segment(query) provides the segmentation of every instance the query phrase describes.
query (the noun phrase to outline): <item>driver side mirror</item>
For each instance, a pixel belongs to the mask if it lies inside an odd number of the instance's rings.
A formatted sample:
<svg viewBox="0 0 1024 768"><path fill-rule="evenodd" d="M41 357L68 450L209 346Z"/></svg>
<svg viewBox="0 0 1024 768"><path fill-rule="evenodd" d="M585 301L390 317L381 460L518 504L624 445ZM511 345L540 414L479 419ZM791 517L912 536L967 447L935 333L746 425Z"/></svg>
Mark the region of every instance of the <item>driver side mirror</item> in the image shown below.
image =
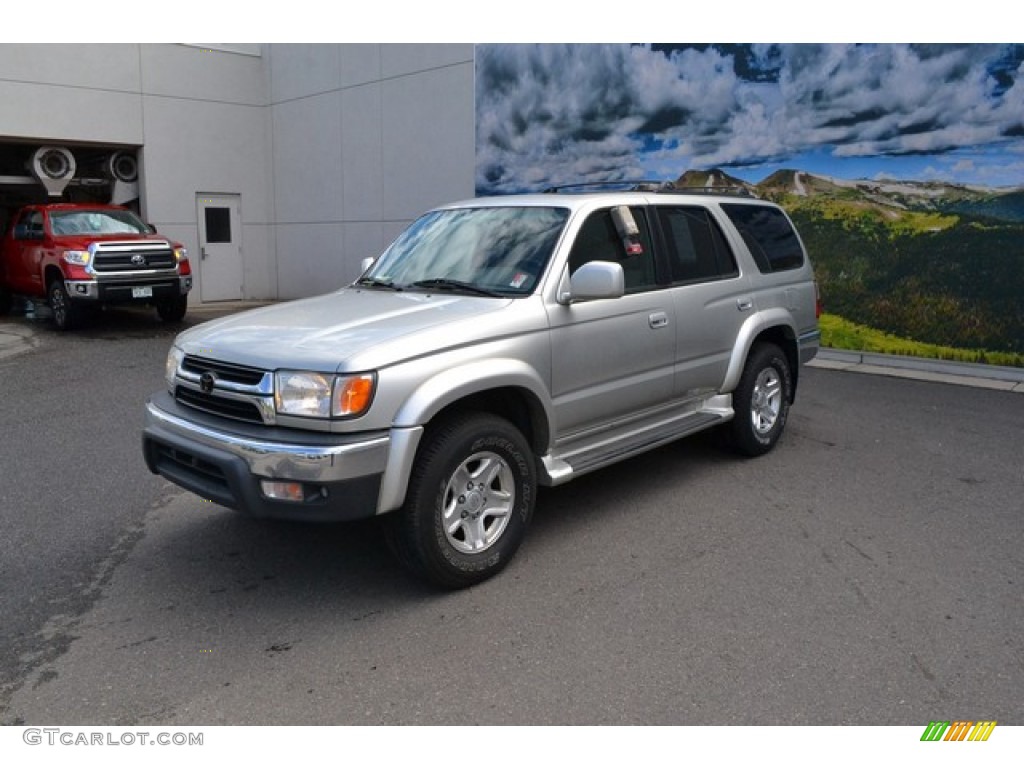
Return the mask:
<svg viewBox="0 0 1024 768"><path fill-rule="evenodd" d="M569 278L568 290L559 290L558 302L566 305L578 301L614 298L618 298L624 295L624 274L622 266L615 262L594 260L583 264Z"/></svg>

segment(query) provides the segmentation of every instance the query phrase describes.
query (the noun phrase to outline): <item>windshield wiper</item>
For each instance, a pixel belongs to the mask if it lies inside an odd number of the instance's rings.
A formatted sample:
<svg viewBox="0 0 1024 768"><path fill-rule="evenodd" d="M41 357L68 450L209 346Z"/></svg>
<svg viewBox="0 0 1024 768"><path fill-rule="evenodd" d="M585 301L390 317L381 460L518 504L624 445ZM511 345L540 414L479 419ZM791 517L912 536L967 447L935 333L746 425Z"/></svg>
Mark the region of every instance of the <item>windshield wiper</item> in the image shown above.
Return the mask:
<svg viewBox="0 0 1024 768"><path fill-rule="evenodd" d="M384 288L397 291L402 291L403 289L392 281L371 277L363 277L356 281L356 285L371 287L375 287Z"/></svg>
<svg viewBox="0 0 1024 768"><path fill-rule="evenodd" d="M407 287L431 288L454 291L463 291L483 296L494 297L505 297L502 293L466 282L452 279L439 277L415 281Z"/></svg>

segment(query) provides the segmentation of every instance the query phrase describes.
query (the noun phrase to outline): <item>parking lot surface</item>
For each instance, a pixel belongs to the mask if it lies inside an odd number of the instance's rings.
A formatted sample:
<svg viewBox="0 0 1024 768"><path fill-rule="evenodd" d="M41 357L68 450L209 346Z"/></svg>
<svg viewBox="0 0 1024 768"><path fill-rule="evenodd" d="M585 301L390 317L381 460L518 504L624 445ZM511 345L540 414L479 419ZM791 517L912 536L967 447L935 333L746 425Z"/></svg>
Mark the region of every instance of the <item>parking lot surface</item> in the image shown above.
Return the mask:
<svg viewBox="0 0 1024 768"><path fill-rule="evenodd" d="M58 335L44 324L18 318L0 323L32 340L29 348L0 360L2 570L0 608L6 624L0 655L0 722L7 724L795 724L924 725L935 719L990 719L1024 725L1024 610L1020 598L1024 553L1019 437L1024 431L1020 393L818 368L805 370L786 434L773 454L752 461L722 453L707 436L686 440L541 494L532 531L515 561L499 577L466 591L442 594L410 580L394 565L373 524L320 526L252 521L179 490L146 472L139 449L142 403L161 384L163 359L174 332L146 314L118 313L77 335Z"/></svg>

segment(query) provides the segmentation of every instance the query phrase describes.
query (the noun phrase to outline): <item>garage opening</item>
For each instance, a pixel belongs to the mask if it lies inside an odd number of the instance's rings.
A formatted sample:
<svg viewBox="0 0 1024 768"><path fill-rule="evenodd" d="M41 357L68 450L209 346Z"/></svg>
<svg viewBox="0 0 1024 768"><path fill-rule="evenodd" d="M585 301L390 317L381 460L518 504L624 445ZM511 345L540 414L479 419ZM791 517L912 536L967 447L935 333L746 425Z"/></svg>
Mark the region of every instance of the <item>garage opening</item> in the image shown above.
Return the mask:
<svg viewBox="0 0 1024 768"><path fill-rule="evenodd" d="M139 213L139 181L138 148L108 145L18 141L0 142L0 232L5 231L11 218L22 206L51 202L111 203L125 206Z"/></svg>

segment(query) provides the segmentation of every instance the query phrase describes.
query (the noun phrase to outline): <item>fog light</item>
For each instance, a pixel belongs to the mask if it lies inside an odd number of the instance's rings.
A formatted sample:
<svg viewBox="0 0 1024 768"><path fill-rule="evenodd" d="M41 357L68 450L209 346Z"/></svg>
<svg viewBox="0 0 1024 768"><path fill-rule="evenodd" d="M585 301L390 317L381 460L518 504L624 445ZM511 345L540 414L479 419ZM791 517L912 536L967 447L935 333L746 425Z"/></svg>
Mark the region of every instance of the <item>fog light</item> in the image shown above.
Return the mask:
<svg viewBox="0 0 1024 768"><path fill-rule="evenodd" d="M305 501L305 495L303 483L283 481L262 480L260 485L265 496L271 499L299 502Z"/></svg>
<svg viewBox="0 0 1024 768"><path fill-rule="evenodd" d="M80 294L86 294L88 290L87 286L78 283L75 287L76 292Z"/></svg>

